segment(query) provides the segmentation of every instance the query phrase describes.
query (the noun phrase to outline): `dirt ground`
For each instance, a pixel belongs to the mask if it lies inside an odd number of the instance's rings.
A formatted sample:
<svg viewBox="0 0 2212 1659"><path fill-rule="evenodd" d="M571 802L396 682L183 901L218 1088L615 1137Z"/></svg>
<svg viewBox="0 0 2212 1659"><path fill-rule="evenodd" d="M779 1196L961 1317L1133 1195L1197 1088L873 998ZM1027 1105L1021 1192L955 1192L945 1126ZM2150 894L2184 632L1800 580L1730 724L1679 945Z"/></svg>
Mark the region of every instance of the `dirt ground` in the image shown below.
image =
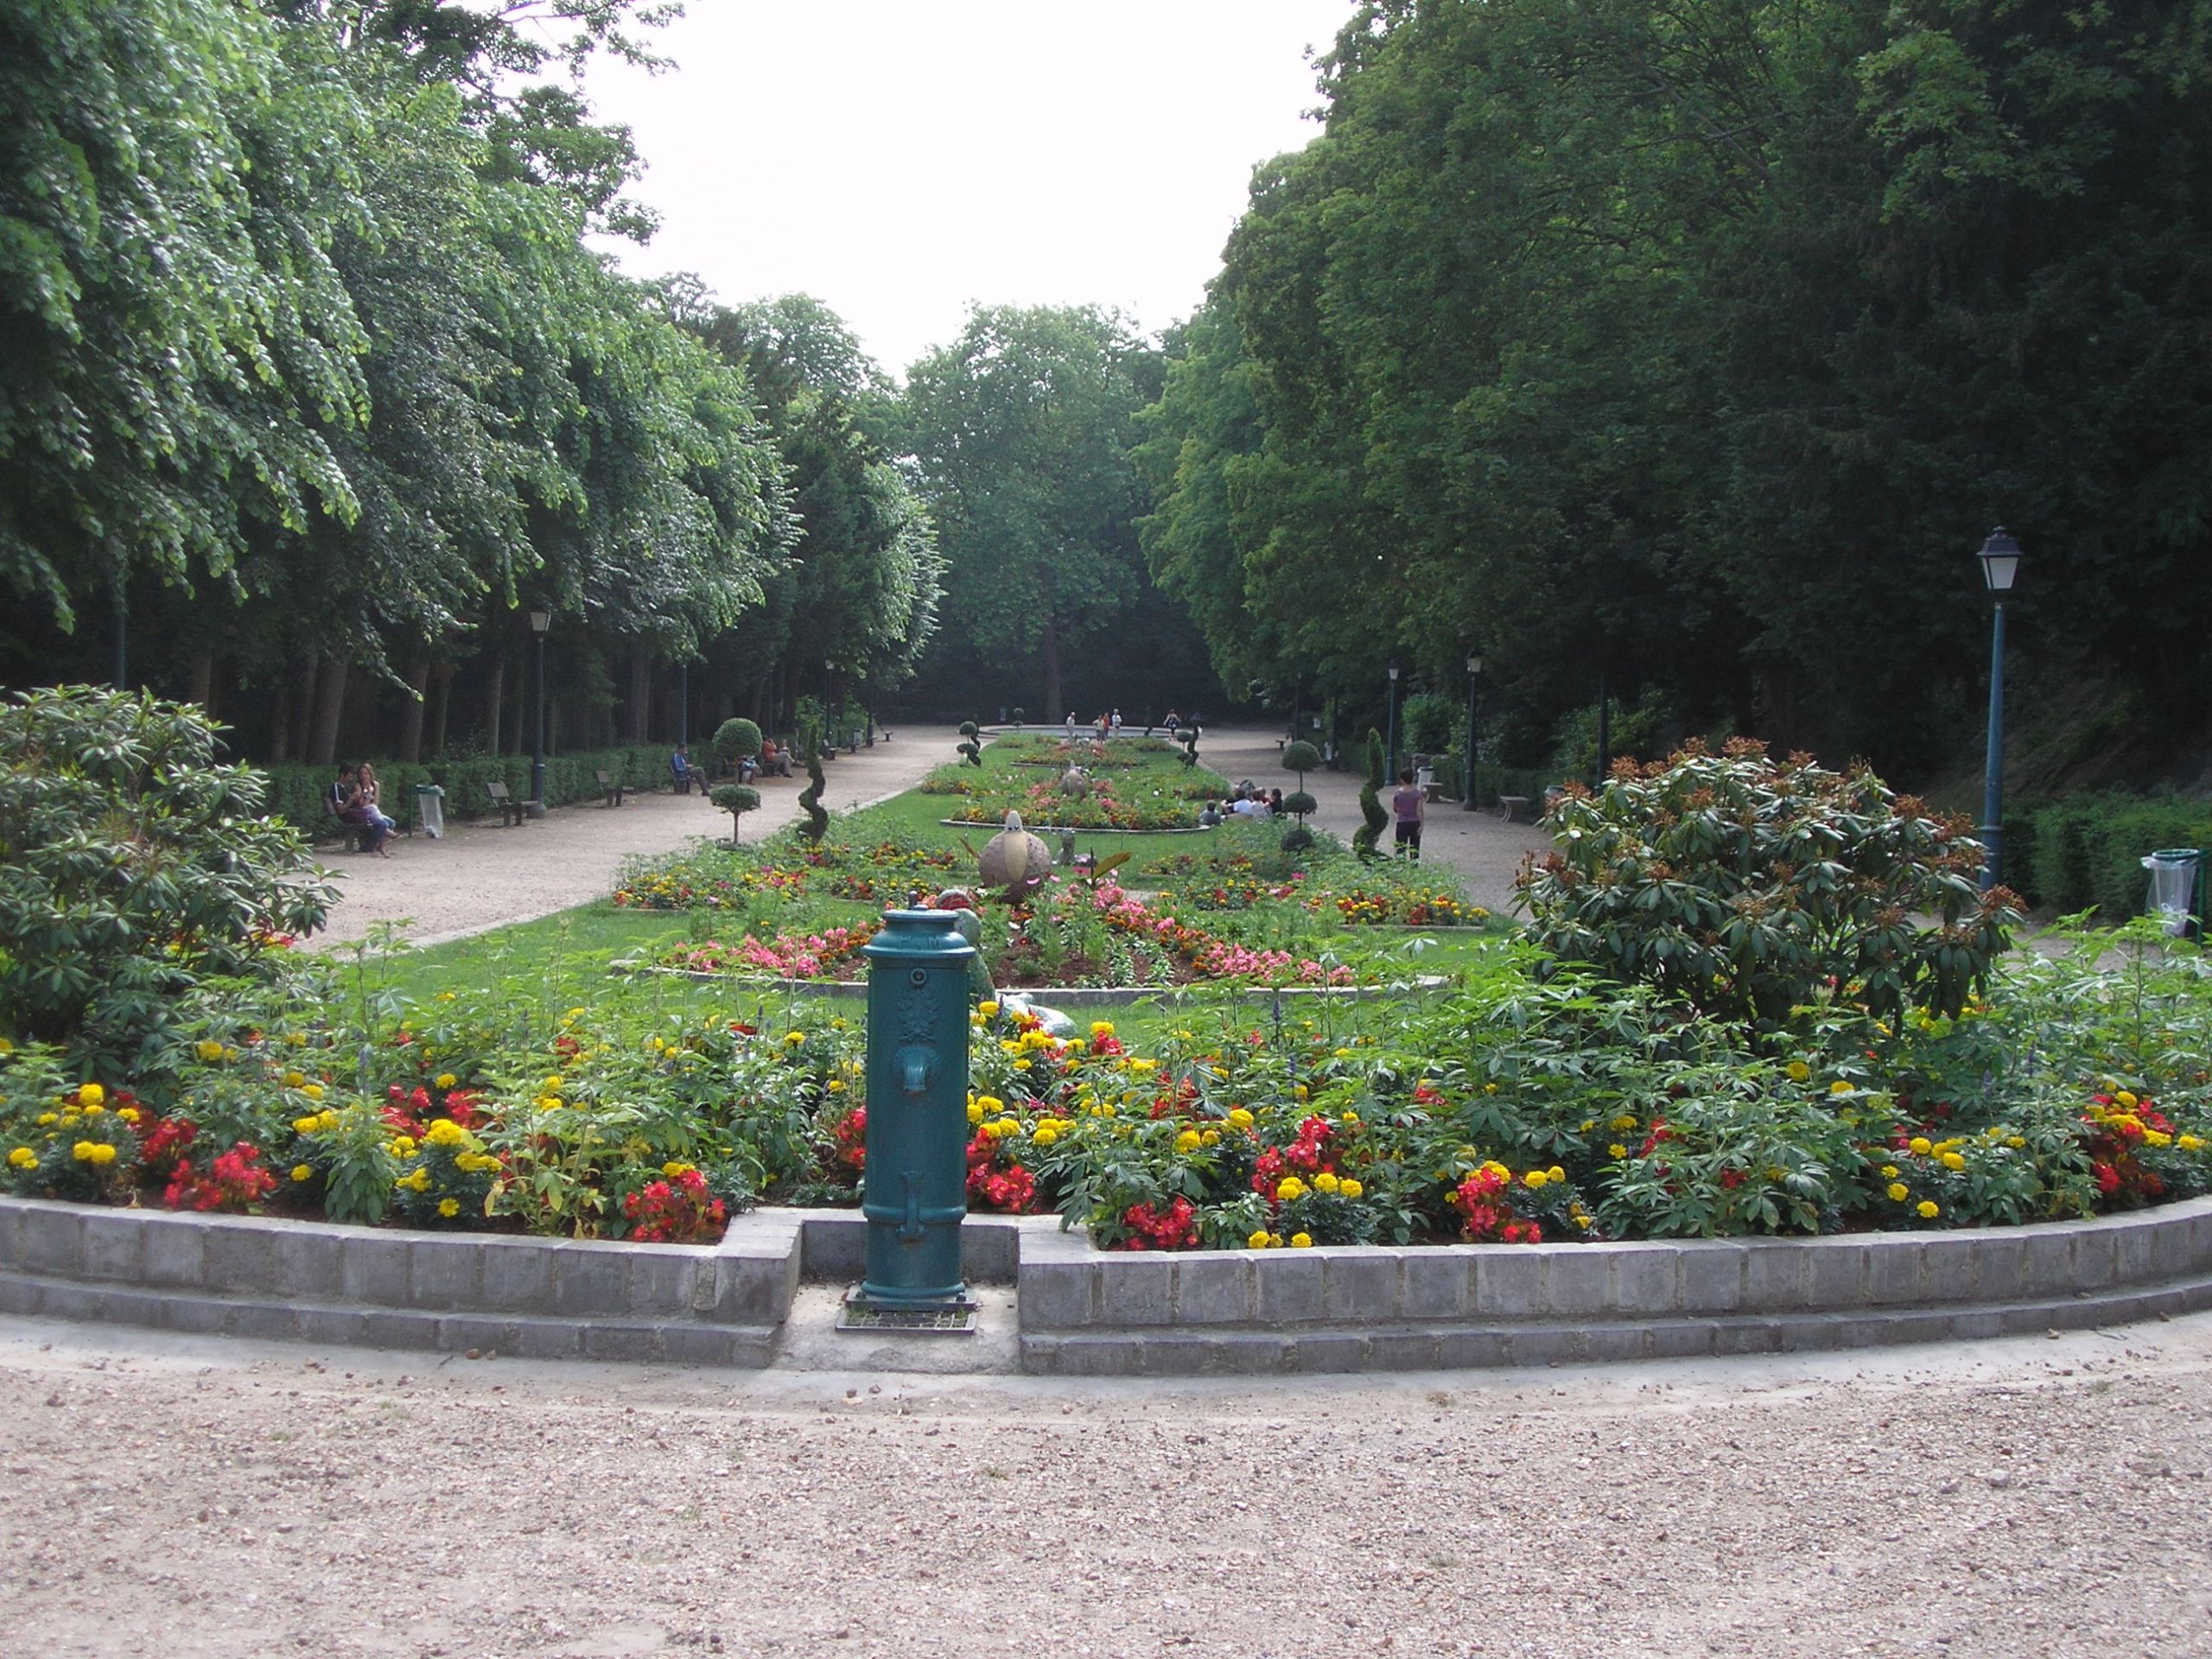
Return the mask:
<svg viewBox="0 0 2212 1659"><path fill-rule="evenodd" d="M1455 1656L2201 1656L2212 1651L2212 1316L2126 1330L1827 1358L1336 1379L1127 1383L783 1371L733 1374L306 1350L0 1319L0 1403L9 1493L0 1510L0 1654L204 1658L683 1655Z"/></svg>

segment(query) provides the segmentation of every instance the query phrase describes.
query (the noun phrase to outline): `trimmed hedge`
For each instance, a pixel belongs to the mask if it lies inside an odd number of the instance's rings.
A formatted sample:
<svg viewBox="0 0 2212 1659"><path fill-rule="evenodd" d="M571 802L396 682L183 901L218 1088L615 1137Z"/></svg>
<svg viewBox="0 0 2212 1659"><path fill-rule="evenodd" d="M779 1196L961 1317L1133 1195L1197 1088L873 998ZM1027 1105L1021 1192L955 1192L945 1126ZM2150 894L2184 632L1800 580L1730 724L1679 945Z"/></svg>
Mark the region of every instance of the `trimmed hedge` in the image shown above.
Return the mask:
<svg viewBox="0 0 2212 1659"><path fill-rule="evenodd" d="M2006 874L2012 883L2039 906L2067 914L2094 907L2104 922L2114 924L2143 913L2147 903L2149 874L2139 864L2143 856L2164 848L2212 848L2212 804L2177 796L2139 797L2114 792L2084 792L2063 798L2033 812L2024 836L2016 823L2007 824Z"/></svg>
<svg viewBox="0 0 2212 1659"><path fill-rule="evenodd" d="M490 810L481 785L493 780L504 782L518 800L527 796L531 766L529 757L467 758L406 766L368 756L378 776L384 810L404 825L411 822L415 786L426 782L444 789L443 815L450 820L470 820L486 816ZM634 746L548 756L545 764L545 792L549 807L602 798L594 772L602 769L635 790L653 788L668 781L667 746ZM269 781L269 808L317 840L338 840L341 830L323 803L336 768L282 764L258 768Z"/></svg>

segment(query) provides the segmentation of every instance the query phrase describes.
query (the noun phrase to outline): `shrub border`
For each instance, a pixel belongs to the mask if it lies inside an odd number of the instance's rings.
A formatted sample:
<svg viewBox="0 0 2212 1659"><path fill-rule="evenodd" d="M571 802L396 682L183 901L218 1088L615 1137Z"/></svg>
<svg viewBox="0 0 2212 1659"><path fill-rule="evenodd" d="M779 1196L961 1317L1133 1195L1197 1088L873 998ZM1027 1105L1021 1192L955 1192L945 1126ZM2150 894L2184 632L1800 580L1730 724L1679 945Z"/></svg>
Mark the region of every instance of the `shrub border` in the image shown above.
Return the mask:
<svg viewBox="0 0 2212 1659"><path fill-rule="evenodd" d="M1052 1217L970 1217L963 1231L969 1275L1016 1284L1021 1369L1052 1375L1262 1374L1473 1368L1833 1350L1974 1338L2138 1320L2212 1308L2212 1198L2119 1217L2005 1229L1776 1239L1525 1246L1364 1247L1259 1252L1103 1253ZM0 1313L280 1340L512 1355L758 1368L771 1364L801 1278L857 1280L867 1227L859 1211L768 1209L739 1216L717 1246L663 1246L400 1230L0 1198Z"/></svg>

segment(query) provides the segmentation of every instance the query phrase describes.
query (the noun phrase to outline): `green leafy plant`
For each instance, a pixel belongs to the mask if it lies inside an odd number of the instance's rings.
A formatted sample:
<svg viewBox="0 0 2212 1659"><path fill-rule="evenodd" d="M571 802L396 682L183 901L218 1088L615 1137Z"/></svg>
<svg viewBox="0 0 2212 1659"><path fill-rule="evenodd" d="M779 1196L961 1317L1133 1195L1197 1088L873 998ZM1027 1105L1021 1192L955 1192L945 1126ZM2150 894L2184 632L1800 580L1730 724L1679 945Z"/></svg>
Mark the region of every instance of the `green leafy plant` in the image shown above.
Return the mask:
<svg viewBox="0 0 2212 1659"><path fill-rule="evenodd" d="M726 721L719 727L711 741L711 748L717 760L725 769L734 770L741 760L759 755L763 747L763 734L760 725L749 719L739 717Z"/></svg>
<svg viewBox="0 0 2212 1659"><path fill-rule="evenodd" d="M1310 741L1297 740L1287 743L1281 754L1281 766L1297 774L1298 788L1284 800L1284 809L1298 819L1295 827L1283 836L1283 846L1290 850L1302 850L1313 845L1313 833L1305 823L1306 817L1318 809L1318 801L1306 790L1305 773L1321 766L1320 751Z"/></svg>
<svg viewBox="0 0 2212 1659"><path fill-rule="evenodd" d="M753 786L738 784L722 784L715 786L710 792L709 800L714 806L731 813L733 817L733 846L741 841L741 818L746 812L757 810L761 804L760 792Z"/></svg>
<svg viewBox="0 0 2212 1659"><path fill-rule="evenodd" d="M320 874L298 830L262 817L264 781L251 768L217 763L217 729L199 708L96 687L70 686L21 692L0 711L0 1027L62 1046L84 1068L133 1071L163 1041L176 1019L176 998L206 976L257 973L271 951L322 925L336 889Z"/></svg>
<svg viewBox="0 0 2212 1659"><path fill-rule="evenodd" d="M827 785L820 745L817 741L807 745L804 756L809 786L798 796L798 804L806 816L799 827L802 835L809 842L819 842L829 828L830 817L820 801Z"/></svg>
<svg viewBox="0 0 2212 1659"><path fill-rule="evenodd" d="M1978 889L1981 849L1961 818L1929 814L1916 799L1895 797L1869 769L1830 772L1802 755L1777 764L1755 741L1734 740L1717 756L1694 744L1663 763L1620 768L1599 794L1571 785L1551 816L1556 849L1524 872L1516 887L1535 942L1560 959L1590 963L1618 979L1648 981L1673 998L1721 1017L1784 1024L1796 1010L1834 998L1891 1017L1909 1005L1955 1015L1986 980L2018 915L2012 893Z"/></svg>
<svg viewBox="0 0 2212 1659"><path fill-rule="evenodd" d="M1364 859L1376 856L1379 836L1389 826L1389 817L1381 804L1380 791L1383 785L1386 762L1381 734L1371 728L1366 741L1366 776L1358 798L1363 822L1362 827L1354 833L1353 848Z"/></svg>
<svg viewBox="0 0 2212 1659"><path fill-rule="evenodd" d="M958 730L963 741L957 747L963 765L969 765L979 768L982 766L978 725L972 719L960 723Z"/></svg>

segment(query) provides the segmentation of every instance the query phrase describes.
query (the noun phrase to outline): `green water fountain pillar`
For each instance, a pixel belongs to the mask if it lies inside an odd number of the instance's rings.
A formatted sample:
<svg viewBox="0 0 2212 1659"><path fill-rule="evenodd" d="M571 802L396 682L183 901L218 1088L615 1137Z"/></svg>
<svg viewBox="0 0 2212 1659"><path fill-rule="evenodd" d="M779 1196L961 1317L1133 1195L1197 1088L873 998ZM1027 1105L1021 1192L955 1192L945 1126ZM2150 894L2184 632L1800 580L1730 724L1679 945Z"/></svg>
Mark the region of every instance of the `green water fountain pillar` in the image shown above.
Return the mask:
<svg viewBox="0 0 2212 1659"><path fill-rule="evenodd" d="M870 1304L894 1306L961 1301L965 1295L960 1243L965 1199L970 966L977 952L958 927L958 912L896 910L886 912L882 928L863 950L869 962L867 1039L867 1109L864 1214L868 1226L866 1274L860 1295Z"/></svg>

